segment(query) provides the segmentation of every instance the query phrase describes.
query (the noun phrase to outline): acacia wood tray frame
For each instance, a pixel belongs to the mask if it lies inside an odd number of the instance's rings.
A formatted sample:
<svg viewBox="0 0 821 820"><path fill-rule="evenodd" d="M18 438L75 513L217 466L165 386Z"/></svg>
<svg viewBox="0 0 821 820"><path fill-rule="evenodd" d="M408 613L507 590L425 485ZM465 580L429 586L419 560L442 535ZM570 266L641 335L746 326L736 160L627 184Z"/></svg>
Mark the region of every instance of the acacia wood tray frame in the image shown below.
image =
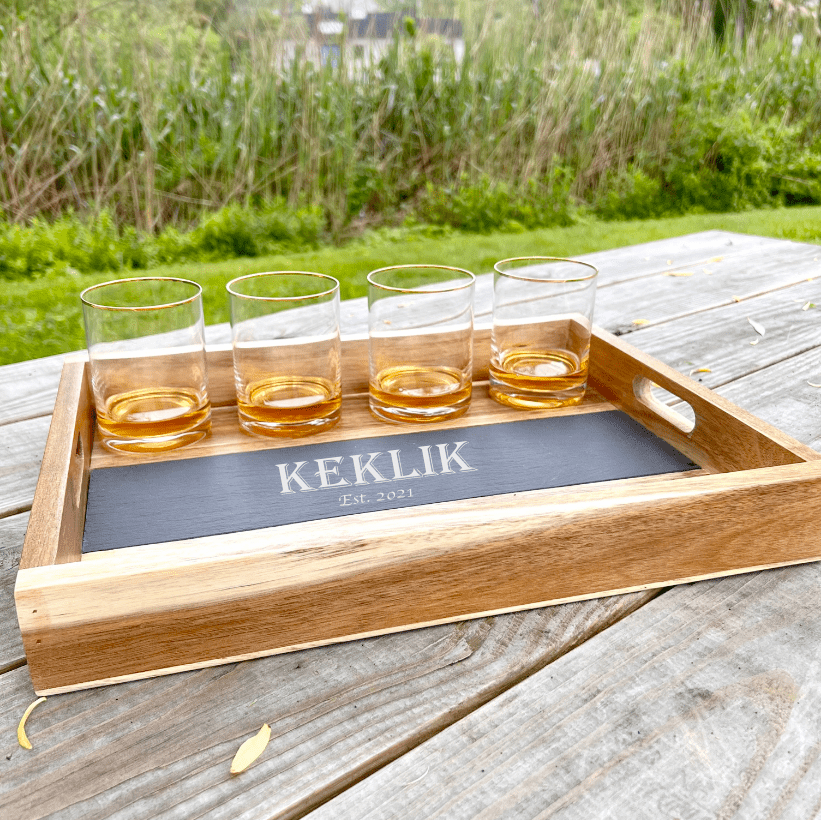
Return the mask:
<svg viewBox="0 0 821 820"><path fill-rule="evenodd" d="M815 509L821 486L821 463L816 452L606 332L594 330L589 391L582 405L541 415L621 409L703 468L689 473L623 480L368 513L253 531L80 555L89 471L129 462L94 446L95 427L86 362L70 360L64 367L15 587L18 617L35 691L46 695L447 622L821 559ZM212 436L194 446L138 460L174 459L291 445L293 441L267 441L244 435L237 424L230 347L208 350L209 382L214 411ZM367 412L367 337L343 339L343 419L339 426L309 441L340 440L430 428L422 426L389 427ZM486 397L489 329L475 330L474 397L469 414L443 428L521 420L523 413L502 407ZM691 405L695 426L652 396L653 382Z"/></svg>

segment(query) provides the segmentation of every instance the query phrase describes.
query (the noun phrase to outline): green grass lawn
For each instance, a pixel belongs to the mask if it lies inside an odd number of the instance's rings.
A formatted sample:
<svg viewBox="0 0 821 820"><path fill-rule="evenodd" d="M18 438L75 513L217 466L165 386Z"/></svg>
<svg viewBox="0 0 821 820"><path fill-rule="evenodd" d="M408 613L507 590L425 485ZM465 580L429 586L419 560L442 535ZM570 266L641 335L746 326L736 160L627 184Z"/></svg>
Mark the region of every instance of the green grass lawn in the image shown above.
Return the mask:
<svg viewBox="0 0 821 820"><path fill-rule="evenodd" d="M821 207L755 211L723 215L707 214L657 220L622 222L583 222L570 227L487 235L461 234L435 240L408 235L395 240L383 235L371 235L341 248L331 247L303 253L230 260L222 263L179 265L156 268L149 274L185 277L203 285L206 322L210 324L228 321L228 302L224 287L231 278L248 273L270 270L307 270L331 274L342 282L342 299L366 295L366 273L376 268L393 264L427 263L460 266L478 274L488 272L497 260L511 256L530 255L576 256L596 251L713 229L821 243ZM56 276L0 283L0 304L2 308L2 343L0 365L80 349L85 346L78 293L88 285L117 277L111 273ZM132 275L147 275L143 270Z"/></svg>

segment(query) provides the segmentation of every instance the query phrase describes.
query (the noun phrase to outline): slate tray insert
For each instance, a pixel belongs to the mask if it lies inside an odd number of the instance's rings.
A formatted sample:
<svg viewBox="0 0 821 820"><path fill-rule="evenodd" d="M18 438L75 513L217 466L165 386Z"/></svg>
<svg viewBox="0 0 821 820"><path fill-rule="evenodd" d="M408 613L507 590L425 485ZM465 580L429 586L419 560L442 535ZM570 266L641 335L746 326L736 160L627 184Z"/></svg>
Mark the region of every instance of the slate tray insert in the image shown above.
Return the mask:
<svg viewBox="0 0 821 820"><path fill-rule="evenodd" d="M82 549L89 552L231 533L373 511L674 472L696 469L697 465L621 411L600 412L449 429L437 429L352 440L299 445L284 448L97 469L91 472Z"/></svg>

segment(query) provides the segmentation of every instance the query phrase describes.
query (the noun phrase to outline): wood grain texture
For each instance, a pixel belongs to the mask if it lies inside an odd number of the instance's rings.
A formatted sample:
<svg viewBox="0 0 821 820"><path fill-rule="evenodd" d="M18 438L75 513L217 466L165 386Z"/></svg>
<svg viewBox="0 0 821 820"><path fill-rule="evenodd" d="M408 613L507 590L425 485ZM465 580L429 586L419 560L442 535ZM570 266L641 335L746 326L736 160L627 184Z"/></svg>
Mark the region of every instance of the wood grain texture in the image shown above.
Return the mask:
<svg viewBox="0 0 821 820"><path fill-rule="evenodd" d="M808 245L770 238L717 230L710 230L686 236L672 237L632 246L605 250L579 256L599 268L599 284L604 287L653 275L701 266L710 268L725 261L771 252L777 248L785 257L797 250L806 249Z"/></svg>
<svg viewBox="0 0 821 820"><path fill-rule="evenodd" d="M821 384L821 348L815 348L770 366L753 372L742 378L719 387L722 396L751 408L754 413L765 422L777 425L782 429L794 431L796 436L817 450L821 450L821 389L811 384Z"/></svg>
<svg viewBox="0 0 821 820"><path fill-rule="evenodd" d="M637 328L635 321L652 324L749 299L768 292L798 284L821 274L821 248L813 245L791 244L785 247L776 246L760 249L752 248L724 258L708 266L696 269L691 276L671 276L672 270L643 278L638 292L635 283L626 282L598 289L594 322L619 334Z"/></svg>
<svg viewBox="0 0 821 820"><path fill-rule="evenodd" d="M0 426L0 479L3 489L0 499L0 517L16 514L30 509L40 470L40 464L45 443L48 434L50 421L50 417L40 417L6 425Z"/></svg>
<svg viewBox="0 0 821 820"><path fill-rule="evenodd" d="M644 592L598 601L592 601L359 641L167 677L52 697L35 711L28 728L34 749L29 754L15 745L14 730L23 710L33 698L27 668L0 676L0 816L37 820L42 817L145 820L196 817L225 820L296 817L431 736L652 598L655 593ZM272 740L263 757L239 778L227 773L236 748L265 721L272 726Z"/></svg>
<svg viewBox="0 0 821 820"><path fill-rule="evenodd" d="M818 281L810 281L755 297L745 301L715 308L688 317L686 321L674 321L637 329L624 338L632 344L707 387L714 389L727 382L805 353L821 345L821 300L816 307L810 307L818 297ZM808 380L821 384L821 367L817 372L807 371ZM748 319L758 322L767 331L762 338L754 329ZM789 383L790 393L798 384Z"/></svg>
<svg viewBox="0 0 821 820"><path fill-rule="evenodd" d="M0 367L0 424L6 424L51 414L56 396L57 388L65 356L59 355L4 366Z"/></svg>
<svg viewBox="0 0 821 820"><path fill-rule="evenodd" d="M597 390L638 421L706 469L719 471L742 470L778 464L793 464L818 457L814 451L783 433L775 426L761 422L753 415L730 403L666 365L644 354L612 335L598 330L593 337L591 347L591 381ZM677 426L677 422L665 415L666 408L650 396L651 384L657 384L688 404L695 414L695 428L687 432Z"/></svg>
<svg viewBox="0 0 821 820"><path fill-rule="evenodd" d="M37 691L43 693L155 674L453 620L674 583L730 572L816 559L819 551L803 531L793 540L779 539L770 522L754 518L761 494L779 494L797 516L816 480L815 471L758 474L749 484L743 475L725 483L708 482L670 489L664 481L636 499L604 483L599 494L586 494L568 518L568 492L557 506L551 491L515 494L512 514L506 497L498 497L492 513L468 500L414 510L414 529L408 533L405 513L371 514L337 521L331 536L321 521L263 531L270 550L240 557L233 552L235 543L249 534L194 540L211 544L194 564L163 563L147 572L119 556L59 572L49 565L64 544L64 560L78 560L82 522L73 501L83 502L89 455L73 457L74 439L89 423L88 390L82 364L66 366L41 481L60 482L74 470L78 492L66 492L66 513L49 501L56 492L39 493L50 502L34 509L16 591L22 634ZM591 383L635 418L709 470L724 471L793 464L817 458L815 452L724 402L712 402L709 392L601 330L594 331ZM651 379L688 402L696 413L696 429L685 433L669 420L667 408L649 401L647 388ZM754 525L743 532L751 546L729 557L724 543L738 540L722 524L704 529L703 516L716 516L724 505L735 504ZM343 343L343 364L352 389L364 387L367 340L357 336ZM209 353L210 390L232 394L233 379L228 349ZM364 404L346 421L355 436L374 435L388 426L369 419ZM475 369L482 374L489 354L489 328L477 329ZM687 551L685 533L696 525L705 530L703 552ZM612 532L619 532L630 548L617 562L612 561ZM213 454L220 445L219 424L198 454ZM473 423L485 423L505 410L489 401L489 417L475 416ZM345 424L324 435L328 441L346 436ZM671 551L653 554L661 542L670 542ZM301 612L322 613L307 625ZM296 564L287 544L300 544ZM535 542L547 544L544 554L531 549ZM433 540L448 546L430 549Z"/></svg>
<svg viewBox="0 0 821 820"><path fill-rule="evenodd" d="M144 673L176 671L180 668L529 607L682 582L705 577L821 558L815 515L809 500L821 491L821 461L678 480L644 479L642 493L628 482L606 482L583 492L546 490L496 497L491 508L480 499L417 507L412 530L405 516L382 512L336 519L332 531L323 520L257 531L266 544L265 550L237 556L232 545L248 533L199 539L199 559L176 563L172 544L165 562L146 564L142 548L110 551L107 559L19 570L15 592L20 626L36 691L43 693Z"/></svg>
<svg viewBox="0 0 821 820"><path fill-rule="evenodd" d="M80 555L94 422L89 391L87 365L79 361L64 366L32 508L31 516L20 564L21 568L44 566L79 560Z"/></svg>
<svg viewBox="0 0 821 820"><path fill-rule="evenodd" d="M677 588L620 622L310 815L311 820L364 818L564 818L812 818L821 810L821 740L818 729L821 692L818 645L821 640L821 567L809 566Z"/></svg>
<svg viewBox="0 0 821 820"><path fill-rule="evenodd" d="M663 285L668 274L713 268L723 263L727 269L746 266L745 260L778 249L783 259L798 254L806 254L808 246L804 244L721 231L706 231L684 237L675 237L642 244L581 255L577 257L596 266L599 271L597 283L597 305L612 286L627 282L634 294L641 295L646 282L642 282L641 290L637 289L637 280L659 281ZM477 279L475 294L476 319L480 321L490 321L492 298L492 275L480 275ZM613 330L624 327L625 315L608 316L605 320L597 307L596 322ZM473 271L479 275L491 272L497 259L488 258L485 269ZM629 307L633 307L642 300L636 298ZM614 317L616 324L611 328L609 323ZM550 249L546 248L543 255L550 255Z"/></svg>
<svg viewBox="0 0 821 820"><path fill-rule="evenodd" d="M488 692L497 692L529 675L531 659L554 658L610 622L596 620L625 598L610 598L383 637L225 667L50 698L29 724L35 750L31 755L16 747L13 731L25 706L34 698L25 668L0 676L0 728L0 816L82 818L200 817L219 818L296 817L470 712ZM703 761L686 732L658 768L640 765L637 772L658 776L650 794L625 777L618 782L624 798L635 796L636 802L609 816L634 816L650 797L650 817L699 817L698 793L689 788L682 803L685 774ZM819 814L811 802L800 802L808 787L821 780L814 772L814 706L803 722L811 751L779 759L778 771L762 768L756 788L774 792L774 784L785 784L770 812L742 811L737 816L810 817ZM721 388L733 400L807 442L817 434L812 404L792 401L789 392L777 389L783 371L776 365L769 375L772 385L762 402L757 383L730 392L731 383ZM732 239L718 231L655 244L653 261L644 260L643 248L623 249L622 267L648 265L646 273L660 272L670 259L683 270L695 258L706 262ZM703 733L723 748L706 775L713 779L727 767L730 791L738 782L731 752L752 747L746 725L732 720L708 725ZM240 741L278 715L269 755L240 778L229 779L226 768ZM640 346L667 362L677 353L676 330L686 342L691 323L709 316L709 311L669 322L670 338L659 346L641 341ZM477 647L469 657L430 670L431 653L439 646L447 658L458 658L460 637ZM656 628L647 624L635 637L636 646L654 646L655 635L665 635L665 620ZM610 672L614 655L606 648L592 675ZM732 360L720 376L722 384L731 382L736 374ZM28 458L38 459L46 432L38 445L30 442ZM638 341L665 327L661 324L632 335ZM607 805L580 816L609 818ZM769 646L761 644L753 655L760 662L769 656ZM672 698L687 694L674 682L667 685ZM763 575L767 578L807 571L807 567ZM606 709L612 693L605 691L595 704ZM540 654L542 644L553 641L554 655ZM487 638L476 639L474 629L489 629ZM791 243L784 243L784 264L788 266ZM389 786L402 787L407 781L389 778ZM640 304L642 289L636 286L633 304ZM666 795L680 798L678 803L662 803ZM528 753L541 755L538 740ZM722 653L721 643L712 642L714 653ZM613 276L624 275L614 261ZM672 598L671 614L681 599ZM607 287L599 295L605 305ZM783 609L790 613L789 595Z"/></svg>
<svg viewBox="0 0 821 820"><path fill-rule="evenodd" d="M0 673L21 664L25 659L22 641L17 621L14 599L14 586L24 537L29 517L28 512L0 520L0 637Z"/></svg>

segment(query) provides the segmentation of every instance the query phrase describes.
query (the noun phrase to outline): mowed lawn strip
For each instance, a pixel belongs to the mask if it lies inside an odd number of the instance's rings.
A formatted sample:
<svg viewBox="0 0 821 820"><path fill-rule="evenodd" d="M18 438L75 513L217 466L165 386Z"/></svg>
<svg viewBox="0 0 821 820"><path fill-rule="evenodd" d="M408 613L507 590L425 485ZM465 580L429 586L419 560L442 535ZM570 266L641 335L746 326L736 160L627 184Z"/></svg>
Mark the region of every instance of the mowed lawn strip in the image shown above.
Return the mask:
<svg viewBox="0 0 821 820"><path fill-rule="evenodd" d="M160 267L147 271L127 271L45 276L27 280L0 282L0 365L76 350L85 347L78 293L91 284L124 276L176 276L195 280L203 285L206 324L228 322L228 304L224 287L231 278L248 273L272 270L307 270L331 274L340 280L343 300L366 295L366 276L370 270L393 264L445 264L465 268L479 274L489 272L497 260L513 256L540 255L573 257L588 253L713 229L821 243L821 206L725 214L704 214L653 220L622 222L585 221L569 227L483 235L458 233L435 239L411 232L369 234L345 246L262 257L232 259L215 263L196 263Z"/></svg>

